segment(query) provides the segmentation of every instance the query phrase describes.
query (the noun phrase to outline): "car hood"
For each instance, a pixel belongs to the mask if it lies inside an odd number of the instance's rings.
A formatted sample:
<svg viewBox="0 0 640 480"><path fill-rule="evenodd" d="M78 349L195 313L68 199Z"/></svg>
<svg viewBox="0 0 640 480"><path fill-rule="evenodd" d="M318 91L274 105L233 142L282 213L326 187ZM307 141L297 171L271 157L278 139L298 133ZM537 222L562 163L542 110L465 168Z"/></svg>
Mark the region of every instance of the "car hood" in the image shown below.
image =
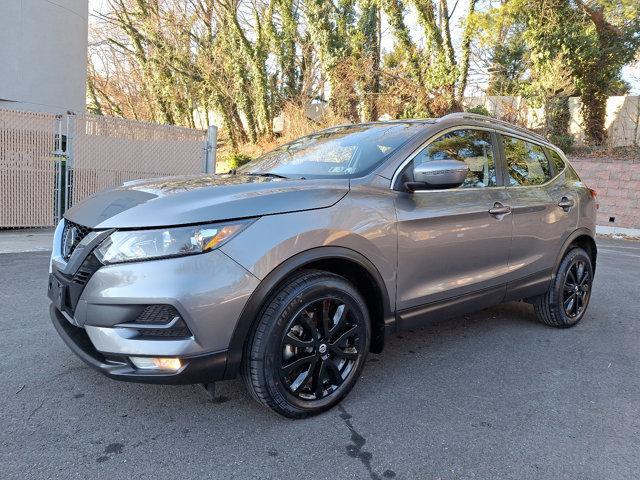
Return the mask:
<svg viewBox="0 0 640 480"><path fill-rule="evenodd" d="M160 178L127 182L121 186L97 193L67 211L64 216L70 221L92 228L127 228L156 227L217 221L323 208L332 206L345 196L349 189L349 179L318 179L306 180L238 175L195 175L187 176Z"/></svg>

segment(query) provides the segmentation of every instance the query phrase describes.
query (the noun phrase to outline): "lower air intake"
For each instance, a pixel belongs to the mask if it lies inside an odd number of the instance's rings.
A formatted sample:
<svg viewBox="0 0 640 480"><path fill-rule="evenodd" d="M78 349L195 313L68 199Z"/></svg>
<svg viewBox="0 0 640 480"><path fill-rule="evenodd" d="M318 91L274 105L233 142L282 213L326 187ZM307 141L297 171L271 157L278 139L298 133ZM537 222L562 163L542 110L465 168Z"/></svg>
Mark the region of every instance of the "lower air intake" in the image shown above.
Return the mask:
<svg viewBox="0 0 640 480"><path fill-rule="evenodd" d="M142 311L136 319L135 323L164 324L168 324L176 317L180 316L176 309L170 305L149 305Z"/></svg>
<svg viewBox="0 0 640 480"><path fill-rule="evenodd" d="M188 327L176 309L170 305L148 305L140 314L133 323L141 336L148 337L179 338L183 338L193 336Z"/></svg>

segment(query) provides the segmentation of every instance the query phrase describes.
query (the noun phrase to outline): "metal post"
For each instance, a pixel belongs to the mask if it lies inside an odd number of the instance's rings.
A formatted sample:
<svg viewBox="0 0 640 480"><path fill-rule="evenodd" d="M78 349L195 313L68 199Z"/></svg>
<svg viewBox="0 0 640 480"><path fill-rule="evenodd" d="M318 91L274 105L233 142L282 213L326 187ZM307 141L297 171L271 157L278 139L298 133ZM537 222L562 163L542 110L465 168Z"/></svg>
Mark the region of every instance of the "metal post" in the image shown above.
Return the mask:
<svg viewBox="0 0 640 480"><path fill-rule="evenodd" d="M66 184L65 197L65 211L72 206L74 166L74 152L73 148L75 139L74 137L76 121L76 117L74 112L68 110L66 121L66 161L65 180Z"/></svg>
<svg viewBox="0 0 640 480"><path fill-rule="evenodd" d="M57 130L58 130L57 134L55 137L55 149L53 153L55 164L55 174L56 184L54 198L54 220L56 223L62 218L63 212L63 197L64 181L62 171L62 164L64 157L64 152L62 148L62 115L56 115Z"/></svg>
<svg viewBox="0 0 640 480"><path fill-rule="evenodd" d="M205 160L204 169L203 169L205 173L211 173L215 174L216 168L216 157L217 135L217 128L214 124L208 127L206 144L205 149Z"/></svg>

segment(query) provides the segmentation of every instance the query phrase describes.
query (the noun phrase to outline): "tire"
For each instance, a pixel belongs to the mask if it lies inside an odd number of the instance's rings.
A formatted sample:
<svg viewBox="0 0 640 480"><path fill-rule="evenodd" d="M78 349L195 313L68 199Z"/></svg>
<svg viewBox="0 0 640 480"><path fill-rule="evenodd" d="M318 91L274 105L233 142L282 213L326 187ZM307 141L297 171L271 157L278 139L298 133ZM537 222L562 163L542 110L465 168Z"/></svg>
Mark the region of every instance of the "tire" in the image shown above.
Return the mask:
<svg viewBox="0 0 640 480"><path fill-rule="evenodd" d="M591 290L593 279L593 272L592 261L589 255L584 249L575 247L568 251L563 258L547 292L539 297L535 298L533 302L534 310L539 320L546 325L559 328L566 328L574 326L584 317L591 295Z"/></svg>
<svg viewBox="0 0 640 480"><path fill-rule="evenodd" d="M258 402L289 418L302 418L317 414L332 408L346 396L355 384L364 365L370 345L371 330L368 310L361 295L353 285L341 276L319 270L306 270L288 279L267 299L245 348L242 370L242 374L249 391Z"/></svg>

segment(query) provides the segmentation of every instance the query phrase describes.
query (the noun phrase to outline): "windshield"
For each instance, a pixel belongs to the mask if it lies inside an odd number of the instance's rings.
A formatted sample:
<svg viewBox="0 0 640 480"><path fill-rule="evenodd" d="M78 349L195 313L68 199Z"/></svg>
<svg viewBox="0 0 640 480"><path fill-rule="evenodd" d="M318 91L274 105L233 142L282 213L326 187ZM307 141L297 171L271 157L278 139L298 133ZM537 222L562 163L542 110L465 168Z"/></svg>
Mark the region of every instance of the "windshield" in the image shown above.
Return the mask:
<svg viewBox="0 0 640 480"><path fill-rule="evenodd" d="M326 177L334 177L341 178L362 176L380 164L393 152L423 128L424 124L404 122L404 123L372 124L341 126L329 129L297 139L261 156L238 169L238 173L251 174L269 174L274 176L311 178Z"/></svg>

